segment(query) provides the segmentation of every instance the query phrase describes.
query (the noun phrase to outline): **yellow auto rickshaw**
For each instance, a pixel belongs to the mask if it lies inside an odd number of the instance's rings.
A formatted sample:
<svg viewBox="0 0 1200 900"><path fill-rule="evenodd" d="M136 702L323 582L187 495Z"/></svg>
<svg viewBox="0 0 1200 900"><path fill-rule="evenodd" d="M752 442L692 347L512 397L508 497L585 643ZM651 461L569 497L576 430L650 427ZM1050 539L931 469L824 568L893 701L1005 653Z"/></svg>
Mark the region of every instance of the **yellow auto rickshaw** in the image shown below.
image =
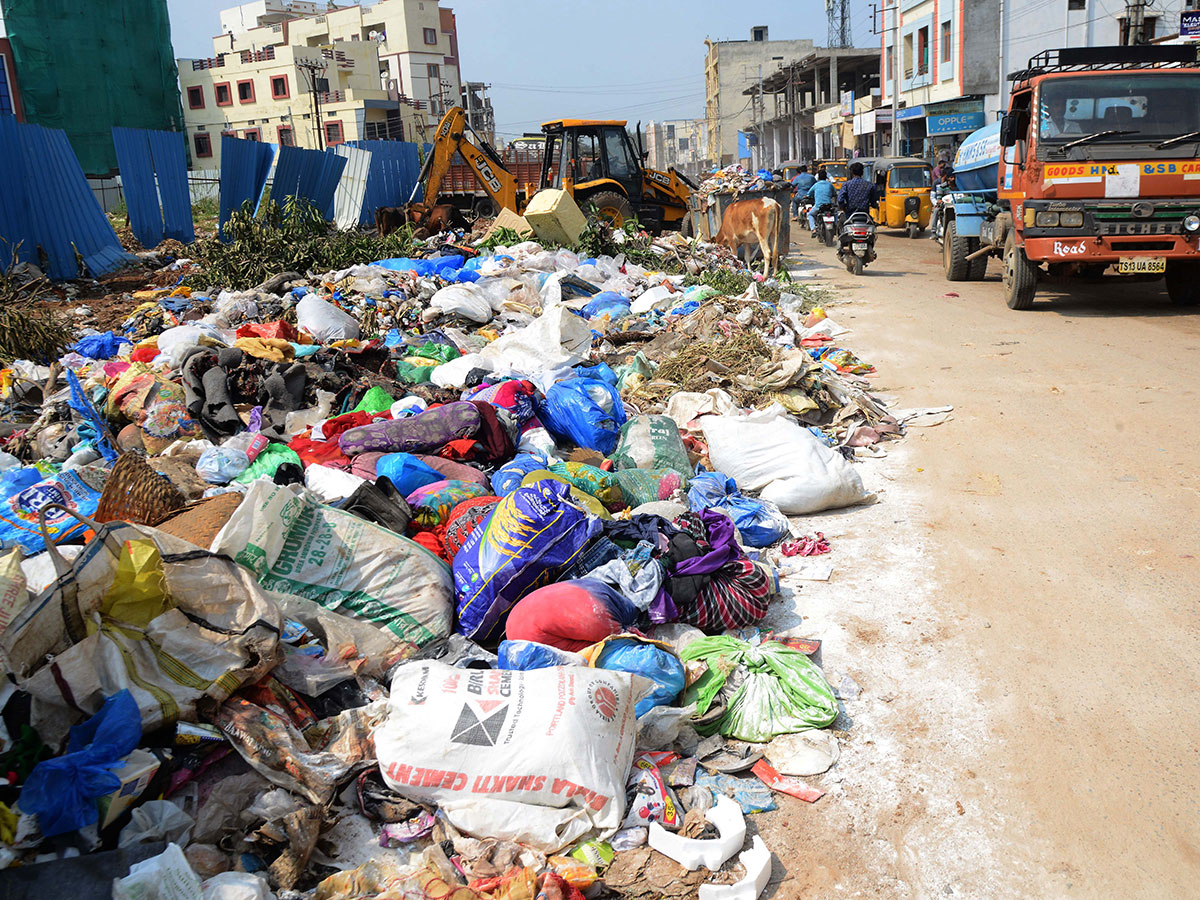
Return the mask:
<svg viewBox="0 0 1200 900"><path fill-rule="evenodd" d="M852 160L819 160L814 163L812 170L814 175L821 169L825 169L828 179L839 192L841 188L849 178L849 166Z"/></svg>
<svg viewBox="0 0 1200 900"><path fill-rule="evenodd" d="M877 226L907 230L909 238L915 238L928 227L932 217L932 169L928 162L917 158L879 157L857 161L864 163L864 177L874 180L882 195L880 203L870 211Z"/></svg>

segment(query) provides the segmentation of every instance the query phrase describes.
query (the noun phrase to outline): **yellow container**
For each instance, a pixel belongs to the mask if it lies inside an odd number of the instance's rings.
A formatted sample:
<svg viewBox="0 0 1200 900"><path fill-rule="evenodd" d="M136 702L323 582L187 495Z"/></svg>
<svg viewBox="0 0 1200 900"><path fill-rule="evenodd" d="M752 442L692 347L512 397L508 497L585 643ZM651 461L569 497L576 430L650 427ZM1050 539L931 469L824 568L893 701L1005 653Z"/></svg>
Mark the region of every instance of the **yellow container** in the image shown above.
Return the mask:
<svg viewBox="0 0 1200 900"><path fill-rule="evenodd" d="M576 243L586 226L586 218L570 195L565 191L558 189L544 189L533 196L523 216L541 242L552 242L564 245L572 245Z"/></svg>

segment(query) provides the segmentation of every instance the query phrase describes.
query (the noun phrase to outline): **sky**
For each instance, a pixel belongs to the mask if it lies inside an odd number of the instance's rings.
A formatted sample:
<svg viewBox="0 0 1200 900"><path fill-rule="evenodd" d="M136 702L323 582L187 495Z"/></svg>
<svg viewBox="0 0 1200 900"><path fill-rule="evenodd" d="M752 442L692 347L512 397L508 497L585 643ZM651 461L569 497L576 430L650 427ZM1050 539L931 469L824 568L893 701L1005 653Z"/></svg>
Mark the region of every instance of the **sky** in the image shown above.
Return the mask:
<svg viewBox="0 0 1200 900"><path fill-rule="evenodd" d="M704 112L704 40L749 39L751 26L768 25L770 39L812 39L819 45L826 44L827 28L824 0L595 0L520 0L441 0L455 12L459 34L460 67L463 80L489 83L498 132L506 138L537 130L543 121L566 117L609 117L640 121L702 117ZM168 0L176 56L189 58L210 56L220 9L237 5L235 0ZM855 42L860 46L875 46L867 1L851 0Z"/></svg>

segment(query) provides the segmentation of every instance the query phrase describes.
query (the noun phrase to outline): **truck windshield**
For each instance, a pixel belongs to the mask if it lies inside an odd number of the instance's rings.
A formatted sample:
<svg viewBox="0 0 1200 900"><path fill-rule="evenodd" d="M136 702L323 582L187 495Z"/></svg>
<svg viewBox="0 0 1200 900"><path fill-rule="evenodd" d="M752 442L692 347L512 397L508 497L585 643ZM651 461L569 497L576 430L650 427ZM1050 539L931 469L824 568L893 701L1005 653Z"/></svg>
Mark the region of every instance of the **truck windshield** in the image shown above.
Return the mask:
<svg viewBox="0 0 1200 900"><path fill-rule="evenodd" d="M1195 76L1160 72L1134 73L1047 79L1040 87L1038 134L1041 142L1051 146L1064 144L1082 137L1110 131L1119 133L1099 138L1098 144L1155 142L1200 129L1200 93Z"/></svg>
<svg viewBox="0 0 1200 900"><path fill-rule="evenodd" d="M927 188L931 186L931 173L929 169L923 166L897 166L892 169L890 176L890 187L897 189L910 189Z"/></svg>

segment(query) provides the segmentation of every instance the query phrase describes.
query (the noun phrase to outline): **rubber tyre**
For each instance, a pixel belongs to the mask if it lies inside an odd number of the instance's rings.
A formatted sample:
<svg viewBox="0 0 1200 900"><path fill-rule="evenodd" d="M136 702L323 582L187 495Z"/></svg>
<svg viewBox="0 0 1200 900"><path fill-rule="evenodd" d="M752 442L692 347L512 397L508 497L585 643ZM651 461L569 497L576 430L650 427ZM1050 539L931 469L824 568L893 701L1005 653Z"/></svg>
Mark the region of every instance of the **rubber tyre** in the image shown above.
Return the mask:
<svg viewBox="0 0 1200 900"><path fill-rule="evenodd" d="M913 223L909 223L907 226L907 236L911 239L917 239L921 230L917 224Z"/></svg>
<svg viewBox="0 0 1200 900"><path fill-rule="evenodd" d="M590 196L586 202L587 211L589 216L593 215L615 227L620 228L628 221L633 219L633 209L627 198L614 191L602 191Z"/></svg>
<svg viewBox="0 0 1200 900"><path fill-rule="evenodd" d="M986 276L989 256L985 255L969 261L969 265L967 277L967 281L982 281ZM979 239L971 238L967 240L971 242L970 248L972 253L979 248Z"/></svg>
<svg viewBox="0 0 1200 900"><path fill-rule="evenodd" d="M973 240L968 237L960 237L957 232L957 224L952 218L945 226L943 237L943 263L946 280L953 282L958 282L970 280L970 269L971 263L966 260L966 256L972 251Z"/></svg>
<svg viewBox="0 0 1200 900"><path fill-rule="evenodd" d="M864 267L863 259L856 254L852 254L847 257L845 262L848 272L856 276L862 276Z"/></svg>
<svg viewBox="0 0 1200 900"><path fill-rule="evenodd" d="M1014 310L1027 310L1032 307L1036 291L1039 269L1030 262L1022 249L1016 246L1015 233L1010 233L1006 242L1004 256L1003 290L1007 306Z"/></svg>
<svg viewBox="0 0 1200 900"><path fill-rule="evenodd" d="M831 248L835 246L836 238L835 233L837 227L831 228L822 224L825 245Z"/></svg>
<svg viewBox="0 0 1200 900"><path fill-rule="evenodd" d="M496 203L489 197L478 199L474 204L473 211L476 217L483 218L494 218L500 213Z"/></svg>
<svg viewBox="0 0 1200 900"><path fill-rule="evenodd" d="M1194 306L1200 303L1200 263L1187 261L1183 262L1172 262L1168 263L1165 279L1168 296L1171 303L1177 306Z"/></svg>
<svg viewBox="0 0 1200 900"><path fill-rule="evenodd" d="M690 215L685 215L680 224L679 232L684 238L691 239L694 235L692 219Z"/></svg>

